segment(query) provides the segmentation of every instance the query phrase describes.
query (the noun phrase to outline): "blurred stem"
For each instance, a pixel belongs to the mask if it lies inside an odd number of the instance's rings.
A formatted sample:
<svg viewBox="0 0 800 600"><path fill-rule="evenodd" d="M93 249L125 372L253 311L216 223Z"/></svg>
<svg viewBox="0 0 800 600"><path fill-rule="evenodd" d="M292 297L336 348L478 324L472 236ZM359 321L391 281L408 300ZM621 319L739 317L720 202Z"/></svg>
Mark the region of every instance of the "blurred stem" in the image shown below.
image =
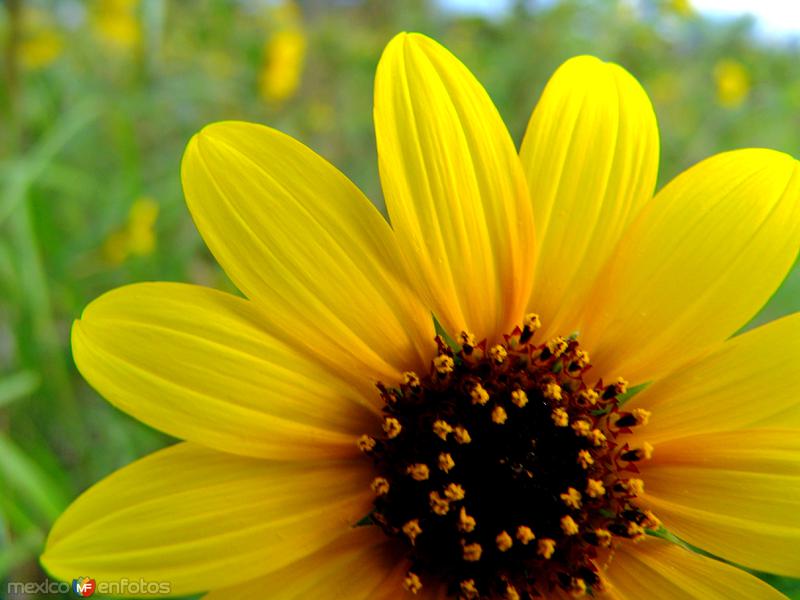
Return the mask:
<svg viewBox="0 0 800 600"><path fill-rule="evenodd" d="M18 56L18 48L21 35L22 0L6 0L5 4L8 15L8 34L4 54L4 74L6 93L6 109L7 119L6 128L8 132L8 138L6 146L9 155L13 154L20 141L20 126L17 118L19 89Z"/></svg>
<svg viewBox="0 0 800 600"><path fill-rule="evenodd" d="M164 26L168 5L162 0L152 0L142 5L142 17L144 29L144 46L141 50L144 64L143 68L149 83L157 74L162 50L164 34Z"/></svg>
<svg viewBox="0 0 800 600"><path fill-rule="evenodd" d="M44 380L44 388L47 392L46 396L56 400L60 414L70 428L79 427L80 421L70 379L61 350L61 345L58 334L52 315L52 305L42 258L38 245L32 218L28 187L23 185L22 189L14 190L22 196L20 203L8 219L9 229L18 262L19 287L24 303L32 343L36 356L32 357L38 364Z"/></svg>
<svg viewBox="0 0 800 600"><path fill-rule="evenodd" d="M9 173L0 201L0 224L6 222L12 255L16 263L17 285L23 311L21 331L26 331L29 338L25 359L42 375L43 396L56 402L55 408L63 426L81 437L83 424L75 400L71 380L55 320L46 271L35 226L31 196L31 188L61 150L79 131L95 118L97 111L94 102L85 102L73 108L49 134L20 159Z"/></svg>
<svg viewBox="0 0 800 600"><path fill-rule="evenodd" d="M1 547L0 552L0 573L9 573L14 569L30 560L31 555L35 555L41 548L44 542L44 535L39 529L32 529L25 532L16 538L13 544L8 544Z"/></svg>

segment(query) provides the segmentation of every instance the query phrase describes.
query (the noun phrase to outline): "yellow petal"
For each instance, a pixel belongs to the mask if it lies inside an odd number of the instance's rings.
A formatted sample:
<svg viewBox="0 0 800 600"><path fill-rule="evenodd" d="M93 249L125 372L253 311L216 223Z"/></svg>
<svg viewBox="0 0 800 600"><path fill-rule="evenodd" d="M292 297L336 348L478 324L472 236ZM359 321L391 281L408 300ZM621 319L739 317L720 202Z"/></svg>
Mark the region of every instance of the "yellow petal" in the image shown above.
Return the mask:
<svg viewBox="0 0 800 600"><path fill-rule="evenodd" d="M621 375L633 383L654 379L728 338L756 313L776 289L795 260L800 244L800 165L790 156L770 150L751 149L723 153L701 162L673 180L640 213L599 277L581 323L582 342L588 347L596 374L611 377Z"/></svg>
<svg viewBox="0 0 800 600"><path fill-rule="evenodd" d="M599 597L605 600L738 600L786 600L785 596L759 579L738 568L692 552L674 544L655 538L649 538L639 543L623 543L618 549L607 571L608 591Z"/></svg>
<svg viewBox="0 0 800 600"><path fill-rule="evenodd" d="M263 577L234 587L218 589L205 596L203 600L251 600L259 598L274 600L298 600L310 598L317 600L376 600L380 593L391 591L396 598L403 593L402 582L404 574L402 554L396 544L392 544L379 527L356 527L314 554Z"/></svg>
<svg viewBox="0 0 800 600"><path fill-rule="evenodd" d="M706 432L754 427L787 427L800 429L800 404L798 400L797 383L800 379L800 312L727 340L712 353L654 383L631 400L625 409L644 408L653 412L648 425L636 433L652 442Z"/></svg>
<svg viewBox="0 0 800 600"><path fill-rule="evenodd" d="M657 445L653 459L642 466L642 477L645 482L645 500L670 531L688 542L721 557L752 568L794 577L800 577L800 519L800 430L755 429L712 433L667 441Z"/></svg>
<svg viewBox="0 0 800 600"><path fill-rule="evenodd" d="M370 495L364 461L317 463L279 463L229 455L184 442L144 458L112 474L79 497L56 522L48 539L42 563L53 576L69 581L77 573L89 573L99 581L118 581L124 578L170 583L172 594L181 595L239 583L279 569L313 553L350 529L370 508Z"/></svg>
<svg viewBox="0 0 800 600"><path fill-rule="evenodd" d="M479 338L495 339L521 319L528 299L533 268L533 227L525 180L511 138L489 96L464 65L436 42L419 34L399 34L389 43L379 63L375 86L375 123L381 180L389 214L412 278L444 327L454 334L466 329Z"/></svg>
<svg viewBox="0 0 800 600"><path fill-rule="evenodd" d="M519 154L527 178L538 234L538 259L529 309L541 315L545 336L570 332L594 280L627 226L653 194L658 168L659 140L655 115L647 95L635 79L621 67L585 55L568 60L553 75L531 117Z"/></svg>
<svg viewBox="0 0 800 600"><path fill-rule="evenodd" d="M377 422L358 392L283 342L267 334L263 328L264 316L251 302L207 288L174 283L147 283L122 287L106 294L91 303L73 327L72 343L74 359L85 379L113 404L142 421L174 436L233 453L276 459L301 459L351 456L357 452L354 440Z"/></svg>
<svg viewBox="0 0 800 600"><path fill-rule="evenodd" d="M236 285L268 314L272 325L281 336L359 379L398 381L402 370L427 368L433 352L433 326L430 311L419 302L401 275L394 233L378 211L345 176L302 144L270 128L248 123L228 122L207 126L190 141L183 158L182 177L187 203L200 232L213 253Z"/></svg>

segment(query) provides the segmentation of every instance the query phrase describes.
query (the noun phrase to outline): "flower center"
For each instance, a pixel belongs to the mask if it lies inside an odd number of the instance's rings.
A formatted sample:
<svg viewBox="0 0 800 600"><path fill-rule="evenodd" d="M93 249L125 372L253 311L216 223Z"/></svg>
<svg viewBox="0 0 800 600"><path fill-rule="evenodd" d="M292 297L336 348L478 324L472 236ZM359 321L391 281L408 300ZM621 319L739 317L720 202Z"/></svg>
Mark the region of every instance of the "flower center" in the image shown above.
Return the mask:
<svg viewBox="0 0 800 600"><path fill-rule="evenodd" d="M500 344L490 347L463 332L456 352L437 336L438 353L425 377L408 371L398 388L377 385L385 404L382 437L361 436L358 446L373 459L377 475L372 483L375 498L371 521L406 545L411 566L403 586L416 594L427 581L446 583L451 596L469 600L500 596L512 600L539 597L559 587L577 597L602 588L601 567L611 556L615 538L642 539L646 530L661 527L651 512L639 510L634 501L644 489L635 462L651 457L652 447L646 443L637 446L624 442L624 435L649 420L646 410L621 411L619 398L626 390L626 381L586 383L589 358L575 339L556 338L537 345L531 341L540 319L532 313Z"/></svg>

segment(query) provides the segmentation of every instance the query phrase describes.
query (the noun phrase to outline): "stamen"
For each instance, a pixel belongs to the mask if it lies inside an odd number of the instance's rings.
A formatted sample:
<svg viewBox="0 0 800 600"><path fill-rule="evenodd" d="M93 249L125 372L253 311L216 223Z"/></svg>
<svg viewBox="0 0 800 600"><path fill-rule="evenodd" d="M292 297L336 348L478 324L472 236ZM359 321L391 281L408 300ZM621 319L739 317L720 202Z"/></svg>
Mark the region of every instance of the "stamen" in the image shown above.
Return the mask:
<svg viewBox="0 0 800 600"><path fill-rule="evenodd" d="M472 543L464 546L463 549L463 560L470 562L475 562L481 559L482 551L482 546L478 543Z"/></svg>
<svg viewBox="0 0 800 600"><path fill-rule="evenodd" d="M459 336L459 340L461 344L462 349L466 354L470 354L477 344L477 341L474 335L466 331L462 331Z"/></svg>
<svg viewBox="0 0 800 600"><path fill-rule="evenodd" d="M528 401L528 397L524 390L514 390L511 395L511 399L513 404L520 408L524 408Z"/></svg>
<svg viewBox="0 0 800 600"><path fill-rule="evenodd" d="M585 407L592 407L596 405L600 396L594 390L590 389L586 389L578 392L576 401L578 406Z"/></svg>
<svg viewBox="0 0 800 600"><path fill-rule="evenodd" d="M519 526L516 533L516 537L523 545L527 545L531 541L535 539L535 535L529 527L525 526Z"/></svg>
<svg viewBox="0 0 800 600"><path fill-rule="evenodd" d="M430 506L432 511L437 515L442 516L446 515L449 511L450 507L450 502L446 499L441 497L438 492L432 491L429 495Z"/></svg>
<svg viewBox="0 0 800 600"><path fill-rule="evenodd" d="M605 495L606 491L602 481L597 480L589 478L587 481L586 494L592 498L599 498Z"/></svg>
<svg viewBox="0 0 800 600"><path fill-rule="evenodd" d="M469 533L473 531L476 525L476 521L473 517L468 515L464 507L461 507L459 515L459 522L458 526L459 530L464 532Z"/></svg>
<svg viewBox="0 0 800 600"><path fill-rule="evenodd" d="M572 372L581 370L588 366L590 361L588 352L582 350L578 350L569 365L568 370Z"/></svg>
<svg viewBox="0 0 800 600"><path fill-rule="evenodd" d="M479 593L477 588L473 579L469 579L461 582L460 587L461 592L463 600L475 600L479 598Z"/></svg>
<svg viewBox="0 0 800 600"><path fill-rule="evenodd" d="M633 448L623 451L620 456L623 461L635 462L643 460L648 460L652 458L654 449L652 445L647 442L644 442L641 447Z"/></svg>
<svg viewBox="0 0 800 600"><path fill-rule="evenodd" d="M450 483L444 491L445 497L452 501L458 501L463 500L465 496L465 492L462 486L454 483Z"/></svg>
<svg viewBox="0 0 800 600"><path fill-rule="evenodd" d="M538 546L537 553L542 557L548 561L553 555L555 551L556 544L554 540L549 538L545 538L538 541Z"/></svg>
<svg viewBox="0 0 800 600"><path fill-rule="evenodd" d="M643 495L644 491L644 481L638 478L633 478L619 481L614 485L614 491L635 497Z"/></svg>
<svg viewBox="0 0 800 600"><path fill-rule="evenodd" d="M470 393L473 404L477 404L482 406L489 402L489 394L480 384L476 384L473 388Z"/></svg>
<svg viewBox="0 0 800 600"><path fill-rule="evenodd" d="M540 316L534 313L528 313L523 320L523 330L520 332L519 343L524 345L528 343L535 333L541 326Z"/></svg>
<svg viewBox="0 0 800 600"><path fill-rule="evenodd" d="M376 473L370 484L374 497L373 523L404 547L412 566L402 584L410 593L419 594L423 586L419 574L463 600L518 600L553 596L599 597L603 590L601 561L610 560L620 539L636 541L662 526L655 514L636 505L645 488L641 480L630 476L638 471L637 463L653 457L653 445L628 436L652 417L646 409L621 410L619 396L627 391L628 384L622 377L607 385L591 369L588 354L573 335L532 343L541 321L533 312L494 346L465 331L456 336L461 348L451 348L442 336L435 339L438 352L427 373L403 372L396 388L378 382L375 389L384 403L382 433L376 437L365 434L358 439L358 448L374 462Z"/></svg>
<svg viewBox="0 0 800 600"><path fill-rule="evenodd" d="M511 548L513 544L513 540L509 534L505 531L502 531L496 538L496 544L498 548L501 552L505 552Z"/></svg>
<svg viewBox="0 0 800 600"><path fill-rule="evenodd" d="M652 413L646 409L640 408L635 408L633 411L633 415L635 419L635 424L638 426L643 426L648 424L650 417Z"/></svg>
<svg viewBox="0 0 800 600"><path fill-rule="evenodd" d="M493 410L491 415L492 421L496 424L501 425L505 423L508 417L505 409L501 406L495 406Z"/></svg>
<svg viewBox="0 0 800 600"><path fill-rule="evenodd" d="M577 524L571 516L567 515L561 518L561 528L565 535L575 535L579 532L579 528Z"/></svg>
<svg viewBox="0 0 800 600"><path fill-rule="evenodd" d="M449 434L452 433L453 429L446 421L439 419L433 422L433 432L444 441L446 441Z"/></svg>
<svg viewBox="0 0 800 600"><path fill-rule="evenodd" d="M562 389L558 384L554 383L548 383L543 391L545 398L556 401L557 402L562 400Z"/></svg>
<svg viewBox="0 0 800 600"><path fill-rule="evenodd" d="M632 538L636 542L643 540L646 536L646 532L642 526L634 522L628 522L627 532L628 536Z"/></svg>
<svg viewBox="0 0 800 600"><path fill-rule="evenodd" d="M489 351L489 355L496 365L501 365L506 359L508 355L507 350L501 345L494 345Z"/></svg>
<svg viewBox="0 0 800 600"><path fill-rule="evenodd" d="M377 443L375 439L365 434L358 439L358 445L359 449L363 452L368 453L374 450Z"/></svg>
<svg viewBox="0 0 800 600"><path fill-rule="evenodd" d="M628 382L620 376L616 383L606 387L603 394L603 399L610 399L616 396L622 395L627 392L628 386Z"/></svg>
<svg viewBox="0 0 800 600"><path fill-rule="evenodd" d="M505 593L505 600L520 600L521 598L518 591L513 585L509 583L506 588Z"/></svg>
<svg viewBox="0 0 800 600"><path fill-rule="evenodd" d="M414 480L419 481L424 481L429 479L430 473L429 467L426 465L421 463L417 463L407 467L406 471Z"/></svg>
<svg viewBox="0 0 800 600"><path fill-rule="evenodd" d="M389 481L383 477L376 477L372 482L371 487L373 491L376 495L381 496L388 494L390 487Z"/></svg>
<svg viewBox="0 0 800 600"><path fill-rule="evenodd" d="M403 525L402 530L408 537L413 546L417 536L422 533L422 529L419 524L419 519L414 519L410 521Z"/></svg>
<svg viewBox="0 0 800 600"><path fill-rule="evenodd" d="M393 439L397 437L402 430L402 426L399 421L395 418L391 417L385 417L383 425L383 429L389 439Z"/></svg>
<svg viewBox="0 0 800 600"><path fill-rule="evenodd" d="M420 390L421 383L420 379L418 375L412 371L408 371L403 373L403 378L402 380L404 385L408 386L411 390L416 391Z"/></svg>
<svg viewBox="0 0 800 600"><path fill-rule="evenodd" d="M567 349L568 344L564 338L560 337L556 337L546 343L546 348L550 356L557 358L563 354Z"/></svg>
<svg viewBox="0 0 800 600"><path fill-rule="evenodd" d="M446 375L452 373L454 368L454 363L453 359L449 356L445 355L439 355L433 360L433 364L434 368L439 375Z"/></svg>
<svg viewBox="0 0 800 600"><path fill-rule="evenodd" d="M569 415L564 409L560 408L556 408L551 412L551 417L554 423L558 427L565 427L569 425Z"/></svg>
<svg viewBox="0 0 800 600"><path fill-rule="evenodd" d="M471 437L468 431L464 427L460 426L453 427L453 433L455 441L459 444L469 444L471 441Z"/></svg>
<svg viewBox="0 0 800 600"><path fill-rule="evenodd" d="M581 494L575 488L569 487L567 492L560 495L561 500L569 507L576 509L580 509L581 505Z"/></svg>
<svg viewBox="0 0 800 600"><path fill-rule="evenodd" d="M591 423L585 419L580 419L573 422L571 426L577 435L585 437L589 437L588 436L591 430Z"/></svg>
<svg viewBox="0 0 800 600"><path fill-rule="evenodd" d="M438 459L438 463L439 469L447 473L456 465L452 457L449 453L444 452L439 454Z"/></svg>
<svg viewBox="0 0 800 600"><path fill-rule="evenodd" d="M604 445L607 439L604 433L600 429L595 428L590 431L586 436L592 444L595 447Z"/></svg>
<svg viewBox="0 0 800 600"><path fill-rule="evenodd" d="M420 578L416 574L412 572L408 572L403 582L403 587L411 593L416 595L423 588Z"/></svg>
<svg viewBox="0 0 800 600"><path fill-rule="evenodd" d="M659 530L662 526L662 522L649 510L644 511L645 518L641 524L646 528L652 530Z"/></svg>
<svg viewBox="0 0 800 600"><path fill-rule="evenodd" d="M604 529L595 529L594 533L600 546L606 547L610 546L612 539L612 535L608 530Z"/></svg>
<svg viewBox="0 0 800 600"><path fill-rule="evenodd" d="M525 328L534 331L538 330L541 326L541 323L539 315L535 313L528 313L524 318L523 323Z"/></svg>
<svg viewBox="0 0 800 600"><path fill-rule="evenodd" d="M572 578L570 582L570 593L574 598L579 598L585 595L587 591L587 587L584 580L580 578Z"/></svg>
<svg viewBox="0 0 800 600"><path fill-rule="evenodd" d="M580 450L578 453L578 461L583 469L587 469L594 464L594 459L592 458L591 453L587 450Z"/></svg>

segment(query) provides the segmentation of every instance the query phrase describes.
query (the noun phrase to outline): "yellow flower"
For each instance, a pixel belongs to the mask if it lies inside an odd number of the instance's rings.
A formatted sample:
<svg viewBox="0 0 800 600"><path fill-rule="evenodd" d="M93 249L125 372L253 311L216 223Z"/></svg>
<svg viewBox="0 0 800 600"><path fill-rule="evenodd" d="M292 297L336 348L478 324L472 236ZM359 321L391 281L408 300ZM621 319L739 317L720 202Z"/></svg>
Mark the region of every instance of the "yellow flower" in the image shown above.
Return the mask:
<svg viewBox="0 0 800 600"><path fill-rule="evenodd" d="M690 0L666 0L665 5L665 9L670 12L681 17L690 17L695 14L695 10Z"/></svg>
<svg viewBox="0 0 800 600"><path fill-rule="evenodd" d="M307 41L299 10L293 2L288 2L278 8L276 19L280 22L279 27L265 43L263 51L263 62L259 78L259 90L262 98L268 102L282 102L294 95L300 83L306 53Z"/></svg>
<svg viewBox="0 0 800 600"><path fill-rule="evenodd" d="M33 71L45 68L51 64L61 55L63 48L63 41L61 36L55 29L48 29L37 32L21 41L19 47L19 55L22 67L27 70Z"/></svg>
<svg viewBox="0 0 800 600"><path fill-rule="evenodd" d="M692 167L653 196L658 164L658 135L651 102L624 69L587 56L570 59L553 75L532 115L519 156L488 94L456 58L426 36L401 34L389 44L378 66L375 105L379 166L392 227L349 180L306 146L266 126L228 122L207 126L189 142L181 170L189 210L212 252L246 298L175 282L138 284L111 291L90 304L72 329L76 365L91 384L121 410L184 441L122 469L80 496L53 526L41 561L52 575L66 579L88 572L98 580L168 581L173 595L212 590L206 598L400 598L404 584L421 598L443 598L445 589L484 598L504 590L562 599L566 594L639 600L658 590L664 598L762 599L781 596L751 574L645 532L658 525L715 555L750 568L800 577L800 413L795 386L800 373L800 313L731 338L765 302L789 270L800 246L800 165L787 155L764 149L726 152ZM455 349L434 336L432 313L452 338L477 341ZM497 545L499 535L524 529L535 542ZM549 416L557 408L586 428L558 427ZM478 383L490 394L488 404L473 403L469 393ZM619 408L626 385L651 384ZM582 494L581 504L558 500L570 487ZM542 391L552 382L561 386L561 398L546 398ZM508 414L503 424L491 419L497 405ZM388 418L399 421L391 436L381 428ZM515 404L511 395L522 388L529 401ZM413 477L419 464L428 466L429 478ZM453 429L447 436L433 426L440 420ZM443 452L453 459L444 470L437 467Z"/></svg>
<svg viewBox="0 0 800 600"><path fill-rule="evenodd" d="M23 14L23 31L18 48L18 55L22 68L30 71L34 71L45 68L57 60L62 53L64 44L63 37L60 31L52 22L47 13L36 10L25 10Z"/></svg>
<svg viewBox="0 0 800 600"><path fill-rule="evenodd" d="M714 77L716 88L716 95L718 103L722 106L728 108L734 108L740 106L747 98L751 89L750 77L746 68L742 63L732 59L725 59L717 62L714 68Z"/></svg>
<svg viewBox="0 0 800 600"><path fill-rule="evenodd" d="M122 262L131 256L146 256L152 253L156 247L155 224L159 210L159 205L152 198L144 196L136 199L129 210L128 219L124 227L110 234L103 245L103 254L108 261L117 264Z"/></svg>
<svg viewBox="0 0 800 600"><path fill-rule="evenodd" d="M111 47L121 51L129 51L135 48L141 41L141 25L137 13L139 0L100 0L92 19L92 23L96 36Z"/></svg>

